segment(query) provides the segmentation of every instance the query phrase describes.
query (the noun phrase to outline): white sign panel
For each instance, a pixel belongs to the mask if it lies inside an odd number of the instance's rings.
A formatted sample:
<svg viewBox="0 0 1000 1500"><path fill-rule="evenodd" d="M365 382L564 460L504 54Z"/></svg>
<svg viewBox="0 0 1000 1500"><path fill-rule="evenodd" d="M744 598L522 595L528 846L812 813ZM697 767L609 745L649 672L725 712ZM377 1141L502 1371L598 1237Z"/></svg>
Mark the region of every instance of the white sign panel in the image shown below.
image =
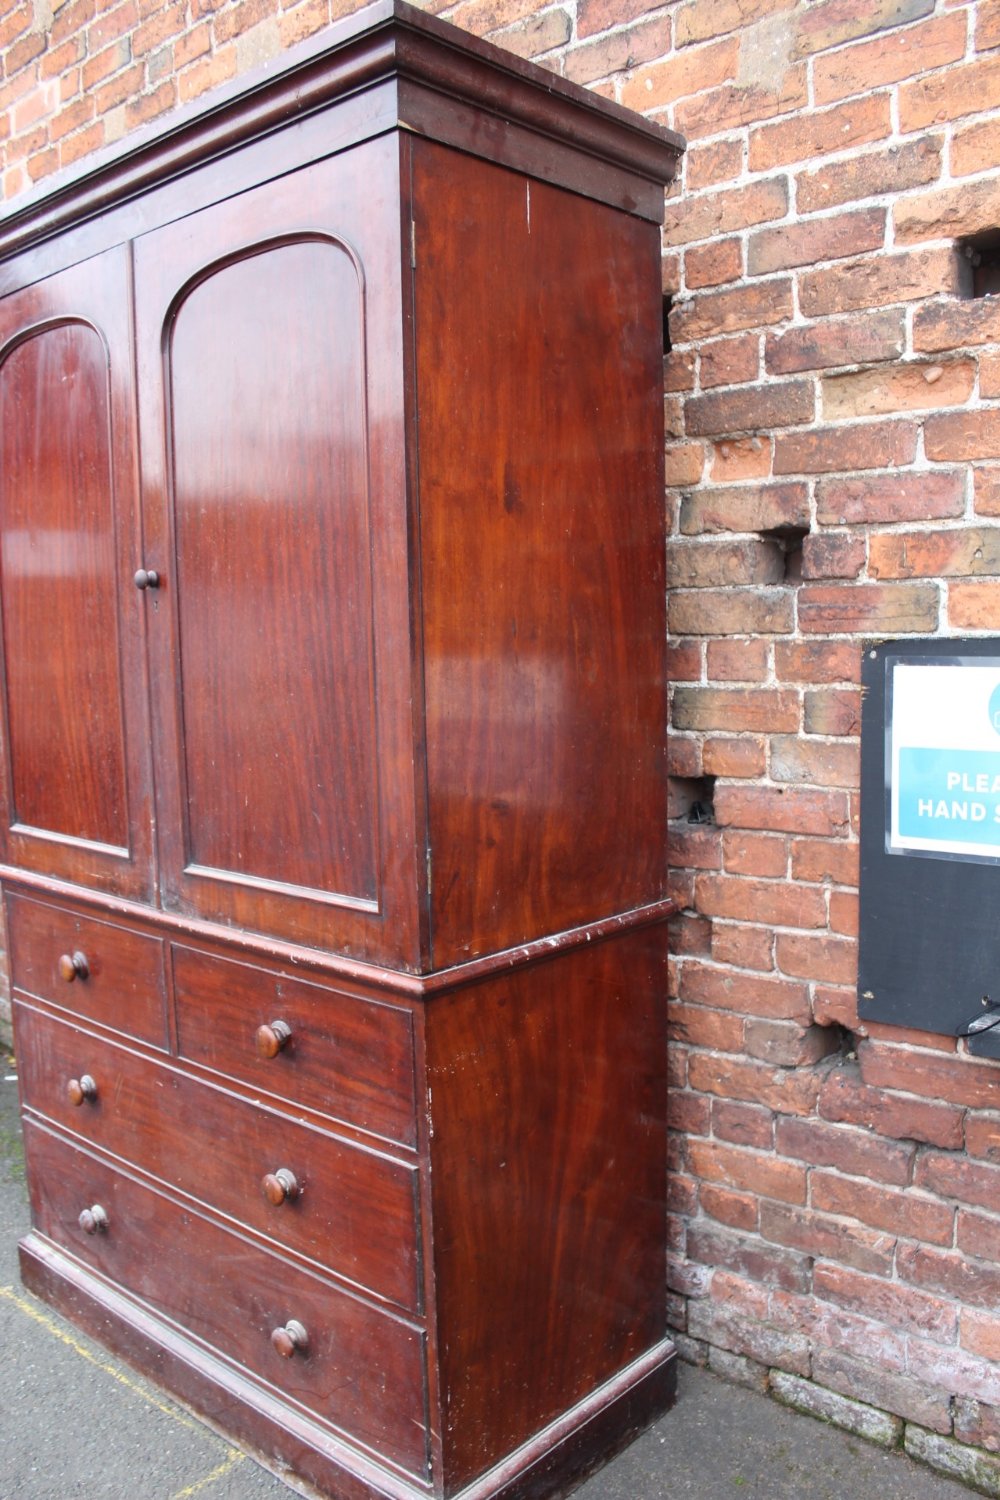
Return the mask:
<svg viewBox="0 0 1000 1500"><path fill-rule="evenodd" d="M890 808L889 849L896 852L919 851L980 861L1000 860L1000 658L970 657L959 663L895 662L891 665L890 776Z"/></svg>

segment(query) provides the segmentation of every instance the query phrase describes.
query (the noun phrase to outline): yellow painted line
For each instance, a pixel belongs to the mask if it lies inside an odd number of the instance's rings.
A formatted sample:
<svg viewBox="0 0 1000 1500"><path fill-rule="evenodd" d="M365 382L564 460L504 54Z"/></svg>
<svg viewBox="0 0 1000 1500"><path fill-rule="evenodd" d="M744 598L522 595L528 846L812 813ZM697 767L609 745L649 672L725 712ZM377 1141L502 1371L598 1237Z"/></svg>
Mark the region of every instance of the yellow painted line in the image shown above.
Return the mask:
<svg viewBox="0 0 1000 1500"><path fill-rule="evenodd" d="M162 1401L135 1381L115 1364L96 1355L69 1332L60 1327L54 1319L16 1292L12 1286L0 1286L0 1298L7 1301L87 1362L111 1377L133 1394L184 1427L203 1434L207 1437L212 1436L207 1429L182 1412ZM170 1498L177 1500L197 1493L243 1460L246 1456L237 1449L229 1447L223 1463L209 1475Z"/></svg>

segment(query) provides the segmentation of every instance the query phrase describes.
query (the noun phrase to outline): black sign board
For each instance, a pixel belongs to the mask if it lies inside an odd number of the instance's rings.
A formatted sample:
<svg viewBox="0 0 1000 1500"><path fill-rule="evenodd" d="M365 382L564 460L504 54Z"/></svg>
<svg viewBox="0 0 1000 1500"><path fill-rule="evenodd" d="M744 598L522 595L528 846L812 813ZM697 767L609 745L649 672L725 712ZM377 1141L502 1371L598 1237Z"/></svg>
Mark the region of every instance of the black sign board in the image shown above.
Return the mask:
<svg viewBox="0 0 1000 1500"><path fill-rule="evenodd" d="M861 831L859 1013L862 1018L949 1035L965 1035L972 1054L1000 1058L1000 639L935 639L875 643L865 648L862 672Z"/></svg>

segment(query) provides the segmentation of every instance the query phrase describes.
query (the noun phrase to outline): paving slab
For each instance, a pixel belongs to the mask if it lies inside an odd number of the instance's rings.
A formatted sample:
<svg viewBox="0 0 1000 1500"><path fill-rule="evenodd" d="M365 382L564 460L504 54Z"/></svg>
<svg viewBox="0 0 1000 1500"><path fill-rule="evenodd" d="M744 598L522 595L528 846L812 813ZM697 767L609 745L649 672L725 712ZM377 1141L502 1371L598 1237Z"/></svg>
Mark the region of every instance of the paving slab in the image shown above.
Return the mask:
<svg viewBox="0 0 1000 1500"><path fill-rule="evenodd" d="M29 1224L12 1060L0 1050L0 1443L0 1500L268 1500L289 1500L289 1486L223 1439L24 1290L18 1280L16 1243ZM575 1492L579 1500L969 1500L970 1490L926 1469L899 1452L886 1452L851 1435L785 1408L757 1392L723 1380L708 1371L682 1366L677 1407Z"/></svg>

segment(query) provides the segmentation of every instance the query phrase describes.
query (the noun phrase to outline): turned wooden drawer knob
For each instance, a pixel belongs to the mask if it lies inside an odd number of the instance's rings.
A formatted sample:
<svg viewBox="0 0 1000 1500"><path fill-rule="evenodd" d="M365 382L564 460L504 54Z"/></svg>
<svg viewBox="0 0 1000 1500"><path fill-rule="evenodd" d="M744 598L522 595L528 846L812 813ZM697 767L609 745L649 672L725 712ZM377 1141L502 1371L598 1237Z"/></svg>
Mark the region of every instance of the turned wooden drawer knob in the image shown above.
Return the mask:
<svg viewBox="0 0 1000 1500"><path fill-rule="evenodd" d="M107 1213L100 1204L94 1204L92 1207L85 1209L80 1213L78 1222L81 1229L90 1236L107 1231L109 1222Z"/></svg>
<svg viewBox="0 0 1000 1500"><path fill-rule="evenodd" d="M264 1195L272 1205L279 1206L287 1200L292 1200L299 1196L301 1190L296 1178L290 1170L285 1168L281 1168L274 1173L269 1173L264 1176L262 1183Z"/></svg>
<svg viewBox="0 0 1000 1500"><path fill-rule="evenodd" d="M271 1343L280 1356L287 1359L292 1358L296 1352L305 1353L308 1348L308 1334L304 1326L296 1320L290 1320L285 1326L275 1329L271 1335Z"/></svg>
<svg viewBox="0 0 1000 1500"><path fill-rule="evenodd" d="M159 588L160 578L158 573L154 570L139 569L134 576L134 581L137 588L142 590Z"/></svg>
<svg viewBox="0 0 1000 1500"><path fill-rule="evenodd" d="M255 1038L256 1048L258 1055L265 1059L275 1058L286 1045L292 1036L290 1025L277 1019L268 1025L263 1025L258 1028Z"/></svg>
<svg viewBox="0 0 1000 1500"><path fill-rule="evenodd" d="M65 982L69 983L79 979L86 979L89 974L89 966L86 955L79 951L69 954L62 954L58 960L58 971L60 976Z"/></svg>
<svg viewBox="0 0 1000 1500"><path fill-rule="evenodd" d="M98 1092L96 1082L90 1074L84 1074L78 1079L74 1078L70 1080L67 1086L67 1097L70 1104L74 1106L81 1106L85 1101L96 1102Z"/></svg>

